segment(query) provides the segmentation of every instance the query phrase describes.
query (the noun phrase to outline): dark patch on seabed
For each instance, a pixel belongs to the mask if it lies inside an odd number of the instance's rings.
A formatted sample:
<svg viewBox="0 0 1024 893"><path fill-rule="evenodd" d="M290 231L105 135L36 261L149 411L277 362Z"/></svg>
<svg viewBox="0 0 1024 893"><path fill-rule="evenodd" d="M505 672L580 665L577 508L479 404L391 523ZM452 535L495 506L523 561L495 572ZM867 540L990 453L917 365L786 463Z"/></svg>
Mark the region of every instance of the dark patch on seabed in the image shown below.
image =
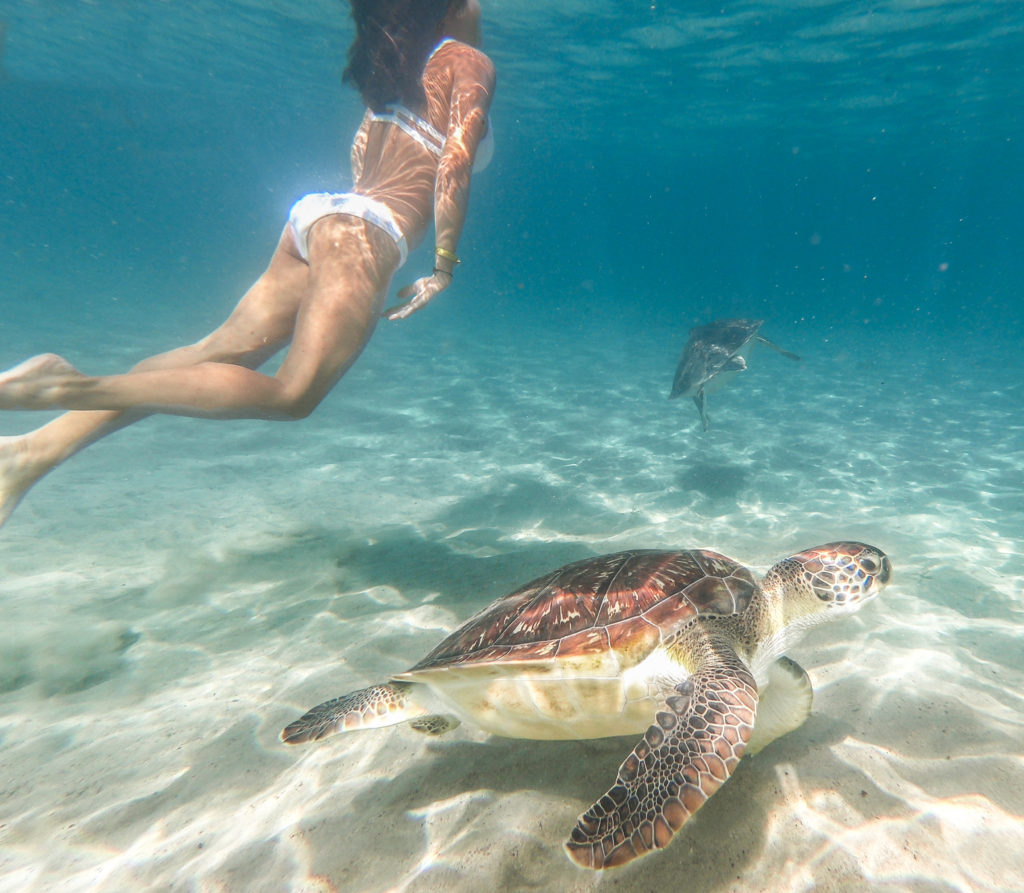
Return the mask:
<svg viewBox="0 0 1024 893"><path fill-rule="evenodd" d="M691 465L678 474L679 485L685 490L694 490L710 498L717 499L733 498L739 495L747 486L751 473L748 467L738 464L697 462Z"/></svg>

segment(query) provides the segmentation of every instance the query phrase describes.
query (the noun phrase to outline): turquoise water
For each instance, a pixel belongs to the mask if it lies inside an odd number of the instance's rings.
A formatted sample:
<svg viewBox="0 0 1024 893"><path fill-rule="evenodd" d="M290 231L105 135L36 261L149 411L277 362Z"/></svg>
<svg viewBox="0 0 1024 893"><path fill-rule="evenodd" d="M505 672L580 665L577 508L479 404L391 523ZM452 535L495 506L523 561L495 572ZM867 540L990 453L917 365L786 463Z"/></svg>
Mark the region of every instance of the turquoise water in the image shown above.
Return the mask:
<svg viewBox="0 0 1024 893"><path fill-rule="evenodd" d="M1024 876L1024 661L1020 658L1024 595L1024 375L1019 247L1024 236L1024 4L1013 2L537 3L484 1L485 48L499 69L493 166L475 180L456 286L411 320L382 324L363 357L313 417L297 425L154 418L85 451L33 488L0 535L0 889L70 889L649 889L685 878L692 890L1019 890ZM0 368L54 349L88 372L110 372L210 331L264 267L295 197L348 185L347 149L362 109L338 78L351 33L344 4L0 2L7 28L0 96ZM311 749L284 749L276 733L307 706L401 671L488 601L567 561L624 548L714 547L762 570L790 551L846 536L876 543L893 557L897 582L859 615L816 631L794 653L815 681L816 708L806 725L751 759L665 851L607 875L578 872L559 850L577 815L605 790L632 744L622 739L567 743L498 740L466 726L433 741L402 727L335 738ZM761 348L747 372L710 400L711 430L703 435L692 402L665 400L689 327L727 316L765 318L764 335L804 358L797 365ZM4 413L0 435L26 431L44 416ZM395 281L402 285L430 265L422 248Z"/></svg>

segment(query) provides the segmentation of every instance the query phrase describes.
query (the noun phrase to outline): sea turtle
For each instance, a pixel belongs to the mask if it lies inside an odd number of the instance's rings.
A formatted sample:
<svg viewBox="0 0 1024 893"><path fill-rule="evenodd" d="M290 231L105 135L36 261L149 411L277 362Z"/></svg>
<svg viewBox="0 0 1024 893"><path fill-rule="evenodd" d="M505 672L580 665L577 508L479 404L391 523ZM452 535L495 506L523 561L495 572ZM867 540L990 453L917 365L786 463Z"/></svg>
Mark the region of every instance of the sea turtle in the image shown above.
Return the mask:
<svg viewBox="0 0 1024 893"><path fill-rule="evenodd" d="M738 373L747 369L747 356L757 343L763 343L792 360L800 360L799 356L781 348L758 333L764 320L742 319L723 319L705 325L692 328L677 367L669 399L681 396L692 396L698 408L704 431L708 430L709 422L706 410L706 395L718 391Z"/></svg>
<svg viewBox="0 0 1024 893"><path fill-rule="evenodd" d="M384 682L316 706L282 731L281 738L290 744L319 739L334 732L381 727L408 721L421 732L442 733L464 718L499 736L535 739L578 739L643 733L610 789L579 817L565 848L578 864L595 869L619 865L662 846L727 779L744 752L753 752L805 721L813 696L807 672L783 654L809 626L850 613L875 596L891 577L891 561L877 548L857 542L836 542L801 552L774 564L759 583L749 569L714 551L628 551L581 560L560 568L495 601L444 640L418 664Z"/></svg>

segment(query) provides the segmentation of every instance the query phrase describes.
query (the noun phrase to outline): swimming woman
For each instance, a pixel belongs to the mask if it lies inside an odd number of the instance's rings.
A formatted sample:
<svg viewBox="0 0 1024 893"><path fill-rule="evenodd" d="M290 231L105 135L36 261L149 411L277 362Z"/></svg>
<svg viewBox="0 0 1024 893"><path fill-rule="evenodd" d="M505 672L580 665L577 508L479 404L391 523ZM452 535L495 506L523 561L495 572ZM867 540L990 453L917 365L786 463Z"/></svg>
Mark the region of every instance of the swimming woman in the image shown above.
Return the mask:
<svg viewBox="0 0 1024 893"><path fill-rule="evenodd" d="M41 477L82 448L153 412L210 418L300 419L308 416L359 356L381 315L399 320L422 308L451 284L466 212L472 170L490 157L488 114L495 84L494 65L480 50L480 9L478 0L350 0L356 31L343 79L357 87L367 109L352 146L353 189L349 193L307 195L294 205L269 265L223 325L197 343L146 359L124 375L88 377L54 354L36 356L0 375L0 409L72 409L27 435L0 438L0 525L7 519L25 492ZM432 272L397 292L403 304L383 310L392 277L433 221L436 241ZM255 369L290 342L282 364L272 377Z"/></svg>

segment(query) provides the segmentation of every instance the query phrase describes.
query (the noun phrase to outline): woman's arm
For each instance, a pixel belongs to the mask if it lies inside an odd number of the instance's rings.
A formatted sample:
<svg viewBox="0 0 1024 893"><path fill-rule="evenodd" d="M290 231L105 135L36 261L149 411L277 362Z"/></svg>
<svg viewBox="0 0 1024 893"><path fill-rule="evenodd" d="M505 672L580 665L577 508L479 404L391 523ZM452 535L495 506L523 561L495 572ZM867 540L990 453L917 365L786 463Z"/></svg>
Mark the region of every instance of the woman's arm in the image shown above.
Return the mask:
<svg viewBox="0 0 1024 893"><path fill-rule="evenodd" d="M443 153L439 161L435 182L434 208L436 245L442 253L435 255L433 273L400 290L397 296L408 301L386 312L387 319L404 318L426 305L431 299L450 285L457 260L457 247L467 212L473 161L479 144L487 132L488 116L496 81L494 65L483 53L463 44L458 58L453 61L453 78L450 102L449 124Z"/></svg>
<svg viewBox="0 0 1024 893"><path fill-rule="evenodd" d="M478 51L467 48L464 57L456 63L452 91L449 122L444 152L439 162L435 185L435 223L436 245L453 254L456 252L467 211L473 163L479 143L485 136L488 124L488 116L495 85L495 73L493 65L487 57ZM454 262L439 256L436 267L450 272Z"/></svg>

